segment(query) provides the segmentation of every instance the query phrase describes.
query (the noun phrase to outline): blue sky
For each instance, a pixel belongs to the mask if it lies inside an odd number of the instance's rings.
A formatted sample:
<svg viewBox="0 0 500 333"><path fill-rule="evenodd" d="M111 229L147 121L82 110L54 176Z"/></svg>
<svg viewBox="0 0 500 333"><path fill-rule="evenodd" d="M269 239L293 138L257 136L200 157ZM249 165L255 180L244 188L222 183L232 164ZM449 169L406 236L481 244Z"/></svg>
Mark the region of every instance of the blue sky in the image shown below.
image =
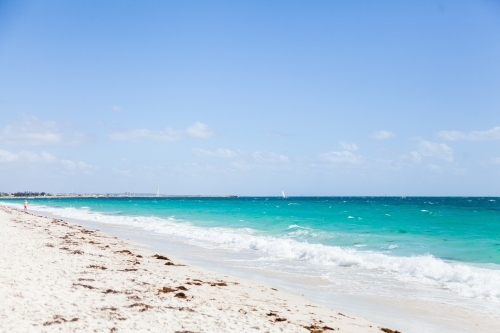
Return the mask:
<svg viewBox="0 0 500 333"><path fill-rule="evenodd" d="M154 192L159 185L163 194L196 194L279 195L282 188L291 195L500 195L500 3L496 1L288 1L189 1L84 1L1 1L0 6L0 191L109 192Z"/></svg>

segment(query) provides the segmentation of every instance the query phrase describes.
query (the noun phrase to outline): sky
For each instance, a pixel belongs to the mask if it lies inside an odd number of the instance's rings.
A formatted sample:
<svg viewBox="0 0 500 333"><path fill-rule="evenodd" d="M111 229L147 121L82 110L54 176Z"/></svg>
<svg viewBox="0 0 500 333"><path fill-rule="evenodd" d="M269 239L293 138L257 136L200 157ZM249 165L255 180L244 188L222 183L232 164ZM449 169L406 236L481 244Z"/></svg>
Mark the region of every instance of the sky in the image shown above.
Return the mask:
<svg viewBox="0 0 500 333"><path fill-rule="evenodd" d="M280 195L282 188L290 196L351 195L500 196L500 2L494 1L50 1L0 1L0 191L92 192L109 193L155 193L158 186L163 195Z"/></svg>

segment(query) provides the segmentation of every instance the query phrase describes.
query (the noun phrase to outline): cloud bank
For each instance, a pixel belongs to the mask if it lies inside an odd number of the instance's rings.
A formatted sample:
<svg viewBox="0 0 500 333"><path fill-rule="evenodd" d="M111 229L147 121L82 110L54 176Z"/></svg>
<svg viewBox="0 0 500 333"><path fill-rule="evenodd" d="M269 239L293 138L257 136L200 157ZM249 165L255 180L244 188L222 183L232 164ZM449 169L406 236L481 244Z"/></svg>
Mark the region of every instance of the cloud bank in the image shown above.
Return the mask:
<svg viewBox="0 0 500 333"><path fill-rule="evenodd" d="M328 161L335 164L349 164L353 165L360 164L364 161L362 156L353 154L351 151L343 150L345 151L334 151L322 154L319 155L320 158Z"/></svg>
<svg viewBox="0 0 500 333"><path fill-rule="evenodd" d="M215 133L215 131L207 125L200 122L197 122L183 130L181 129L173 129L167 126L164 130L158 131L154 131L147 129L136 129L121 131L116 131L110 134L109 138L114 141L122 141L139 142L149 140L163 142L170 142L182 140L188 138L195 138L206 139L212 137Z"/></svg>
<svg viewBox="0 0 500 333"><path fill-rule="evenodd" d="M221 148L212 151L196 148L191 150L194 155L201 156L212 157L231 158L250 159L257 163L274 163L289 162L289 158L287 156L273 152L263 152L259 151L249 152L239 150L235 151L228 149Z"/></svg>
<svg viewBox="0 0 500 333"><path fill-rule="evenodd" d="M43 121L31 116L23 115L22 119L4 127L4 128L0 130L0 143L8 145L26 145L30 146L45 145L55 145L62 144L69 145L81 143L85 138L82 134L75 132L68 132L64 131L64 127L54 121Z"/></svg>
<svg viewBox="0 0 500 333"><path fill-rule="evenodd" d="M423 157L433 157L441 159L448 162L454 162L454 153L452 148L447 145L443 143L437 143L423 140L419 142L419 147L418 151L413 151L410 153L412 157L415 162L420 162Z"/></svg>
<svg viewBox="0 0 500 333"><path fill-rule="evenodd" d="M397 136L396 134L385 130L383 130L375 132L369 137L375 140L384 140L396 137Z"/></svg>
<svg viewBox="0 0 500 333"><path fill-rule="evenodd" d="M38 153L30 151L10 152L12 151L4 150L0 149L0 164L11 163L48 163L57 164L63 167L65 171L75 172L80 171L86 174L92 174L96 171L101 169L97 166L86 163L82 161L75 161L67 159L60 159L49 153L44 151Z"/></svg>
<svg viewBox="0 0 500 333"><path fill-rule="evenodd" d="M496 140L500 140L500 126L497 126L491 129L483 131L472 131L468 132L454 131L442 131L438 132L438 136L444 139L451 141L465 140L468 141L481 141Z"/></svg>

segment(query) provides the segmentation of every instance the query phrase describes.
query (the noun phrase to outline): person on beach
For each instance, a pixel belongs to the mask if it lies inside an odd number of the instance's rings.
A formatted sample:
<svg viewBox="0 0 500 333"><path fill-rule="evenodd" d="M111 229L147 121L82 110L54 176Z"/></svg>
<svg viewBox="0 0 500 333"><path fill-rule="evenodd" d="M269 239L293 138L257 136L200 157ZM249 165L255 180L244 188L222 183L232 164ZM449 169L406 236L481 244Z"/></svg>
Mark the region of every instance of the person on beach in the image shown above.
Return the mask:
<svg viewBox="0 0 500 333"><path fill-rule="evenodd" d="M27 212L28 204L27 200L25 198L24 205L24 211Z"/></svg>

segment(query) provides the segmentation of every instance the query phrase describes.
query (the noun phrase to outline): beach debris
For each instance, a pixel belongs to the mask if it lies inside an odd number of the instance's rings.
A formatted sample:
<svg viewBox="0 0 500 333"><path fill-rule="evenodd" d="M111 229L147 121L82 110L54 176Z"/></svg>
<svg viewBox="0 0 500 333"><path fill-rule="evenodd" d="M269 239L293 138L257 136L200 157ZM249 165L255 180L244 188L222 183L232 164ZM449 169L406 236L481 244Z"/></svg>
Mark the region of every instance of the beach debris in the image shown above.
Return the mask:
<svg viewBox="0 0 500 333"><path fill-rule="evenodd" d="M95 265L90 265L88 266L87 267L87 268L91 268L96 269L106 270L107 268L103 266Z"/></svg>
<svg viewBox="0 0 500 333"><path fill-rule="evenodd" d="M158 293L168 293L176 291L178 289L174 289L169 287L163 287L163 288L158 290Z"/></svg>
<svg viewBox="0 0 500 333"><path fill-rule="evenodd" d="M191 285L198 285L199 286L203 284L199 282L186 282L186 284Z"/></svg>
<svg viewBox="0 0 500 333"><path fill-rule="evenodd" d="M311 326L302 326L306 329L309 330L310 333L323 333L329 331L335 331L335 328L332 328L326 325L322 327L314 325L309 325Z"/></svg>
<svg viewBox="0 0 500 333"><path fill-rule="evenodd" d="M269 313L266 313L267 316L272 316L277 317L274 320L274 322L280 322L287 321L287 319L283 317L279 317L279 316L276 312L271 310Z"/></svg>
<svg viewBox="0 0 500 333"><path fill-rule="evenodd" d="M74 254L78 254L82 255L84 252L80 250L76 250L70 253Z"/></svg>
<svg viewBox="0 0 500 333"><path fill-rule="evenodd" d="M212 283L209 285L214 286L226 286L228 285L224 282L214 282L216 283Z"/></svg>
<svg viewBox="0 0 500 333"><path fill-rule="evenodd" d="M170 259L166 257L161 255L156 254L152 256L155 258L161 260L170 260Z"/></svg>
<svg viewBox="0 0 500 333"><path fill-rule="evenodd" d="M177 309L180 311L182 311L195 312L192 308L184 307L178 307Z"/></svg>
<svg viewBox="0 0 500 333"><path fill-rule="evenodd" d="M177 290L181 290L185 291L189 290L187 288L181 285L182 286L177 287Z"/></svg>
<svg viewBox="0 0 500 333"><path fill-rule="evenodd" d="M176 294L175 293L174 297L185 299L187 296L186 297L185 293L181 292Z"/></svg>
<svg viewBox="0 0 500 333"><path fill-rule="evenodd" d="M130 262L135 265L139 264L141 263L137 260L131 261L133 260L128 260L126 261Z"/></svg>
<svg viewBox="0 0 500 333"><path fill-rule="evenodd" d="M48 321L44 323L43 322L43 326L49 326L55 324L60 324L64 322L74 322L78 321L79 318L73 318L69 320L67 320L61 316L59 315L54 315L53 319L55 320L51 321Z"/></svg>
<svg viewBox="0 0 500 333"><path fill-rule="evenodd" d="M139 296L135 295L131 296L129 296L126 298L137 301L141 300L141 298Z"/></svg>
<svg viewBox="0 0 500 333"><path fill-rule="evenodd" d="M95 287L88 285L77 283L73 283L73 286L81 286L87 289L96 289Z"/></svg>
<svg viewBox="0 0 500 333"><path fill-rule="evenodd" d="M133 304L128 306L128 308L138 307L142 307L141 308L139 311L139 312L143 312L147 310L148 309L153 308L152 306L142 303L135 303Z"/></svg>
<svg viewBox="0 0 500 333"><path fill-rule="evenodd" d="M128 272L131 271L136 271L139 269L131 268L125 268L127 269L119 270L120 271Z"/></svg>
<svg viewBox="0 0 500 333"><path fill-rule="evenodd" d="M108 310L112 311L116 311L118 309L115 307L102 307L101 310L103 311Z"/></svg>
<svg viewBox="0 0 500 333"><path fill-rule="evenodd" d="M187 265L179 264L174 264L173 262L169 261L165 263L165 265L172 266L185 266Z"/></svg>
<svg viewBox="0 0 500 333"><path fill-rule="evenodd" d="M131 251L124 249L126 250L115 251L115 253L121 253L130 255L134 255L133 254Z"/></svg>
<svg viewBox="0 0 500 333"><path fill-rule="evenodd" d="M394 330L387 328L380 328L380 330L386 333L403 333L397 330Z"/></svg>
<svg viewBox="0 0 500 333"><path fill-rule="evenodd" d="M115 294L120 292L112 289L107 289L107 290L103 292L106 294L112 293Z"/></svg>

